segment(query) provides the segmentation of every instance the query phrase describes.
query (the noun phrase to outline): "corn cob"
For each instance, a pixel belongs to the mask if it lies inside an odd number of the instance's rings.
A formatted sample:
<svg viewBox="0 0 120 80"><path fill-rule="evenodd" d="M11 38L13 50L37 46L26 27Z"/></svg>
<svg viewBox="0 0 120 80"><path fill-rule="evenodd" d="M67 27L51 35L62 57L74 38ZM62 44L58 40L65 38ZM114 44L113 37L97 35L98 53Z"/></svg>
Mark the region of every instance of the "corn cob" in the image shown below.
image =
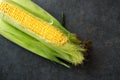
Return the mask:
<svg viewBox="0 0 120 80"><path fill-rule="evenodd" d="M82 47L81 41L78 40L75 35L66 30L57 20L44 10L35 4L30 0L20 0L22 1L16 0L0 0L0 34L6 38L17 44L30 51L34 53L43 57L61 64L67 67L71 67L66 63L65 63L59 59L62 59L71 63L75 65L80 64L82 63L84 59L83 52L85 52L85 49L83 48Z"/></svg>

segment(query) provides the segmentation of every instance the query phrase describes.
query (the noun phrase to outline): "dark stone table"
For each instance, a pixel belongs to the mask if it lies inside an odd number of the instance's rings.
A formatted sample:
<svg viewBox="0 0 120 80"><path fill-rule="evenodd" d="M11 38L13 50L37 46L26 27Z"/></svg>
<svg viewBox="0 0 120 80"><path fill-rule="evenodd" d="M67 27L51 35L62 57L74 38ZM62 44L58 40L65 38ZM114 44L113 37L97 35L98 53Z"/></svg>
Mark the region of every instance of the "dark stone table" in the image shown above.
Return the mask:
<svg viewBox="0 0 120 80"><path fill-rule="evenodd" d="M92 42L92 49L89 54L89 58L88 58L86 63L85 64L78 67L73 67L70 69L65 68L65 67L45 59L38 56L24 49L9 41L1 36L0 37L0 80L120 80L120 28L120 0L34 0L34 2L38 4L54 16L61 22L62 20L61 15L63 11L66 17L65 21L66 21L65 27L70 31L77 34L80 39L85 40L91 40Z"/></svg>

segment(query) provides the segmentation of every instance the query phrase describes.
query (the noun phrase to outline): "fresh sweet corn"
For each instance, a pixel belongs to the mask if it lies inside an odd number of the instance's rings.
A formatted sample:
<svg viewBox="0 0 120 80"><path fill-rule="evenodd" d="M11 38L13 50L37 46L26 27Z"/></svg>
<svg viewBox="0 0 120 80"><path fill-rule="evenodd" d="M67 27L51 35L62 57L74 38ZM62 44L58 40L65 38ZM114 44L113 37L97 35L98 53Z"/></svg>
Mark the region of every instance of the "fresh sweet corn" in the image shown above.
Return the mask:
<svg viewBox="0 0 120 80"><path fill-rule="evenodd" d="M30 0L0 0L0 34L6 38L17 44L34 53L43 57L61 64L67 67L71 67L68 64L60 60L61 59L69 62L75 65L80 64L83 62L84 58L83 52L85 52L85 50L82 46L81 41L78 40L75 35L66 30L57 20L44 10L35 4ZM52 25L51 23L52 21Z"/></svg>

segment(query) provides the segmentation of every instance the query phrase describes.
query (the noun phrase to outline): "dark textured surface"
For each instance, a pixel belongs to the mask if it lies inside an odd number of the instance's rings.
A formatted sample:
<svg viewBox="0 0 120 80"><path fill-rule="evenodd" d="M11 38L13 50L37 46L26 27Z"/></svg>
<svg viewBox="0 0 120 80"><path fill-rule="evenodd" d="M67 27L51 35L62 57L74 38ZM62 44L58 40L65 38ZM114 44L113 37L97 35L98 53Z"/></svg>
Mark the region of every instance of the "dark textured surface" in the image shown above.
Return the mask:
<svg viewBox="0 0 120 80"><path fill-rule="evenodd" d="M33 0L54 16L60 21L61 21L61 13L64 12L66 16L66 28L72 32L77 34L80 39L85 40L90 39L93 43L93 48L91 52L88 60L89 60L86 64L76 68L68 69L60 65L42 58L31 53L7 40L4 38L0 36L0 80L120 80L120 51L120 0Z"/></svg>

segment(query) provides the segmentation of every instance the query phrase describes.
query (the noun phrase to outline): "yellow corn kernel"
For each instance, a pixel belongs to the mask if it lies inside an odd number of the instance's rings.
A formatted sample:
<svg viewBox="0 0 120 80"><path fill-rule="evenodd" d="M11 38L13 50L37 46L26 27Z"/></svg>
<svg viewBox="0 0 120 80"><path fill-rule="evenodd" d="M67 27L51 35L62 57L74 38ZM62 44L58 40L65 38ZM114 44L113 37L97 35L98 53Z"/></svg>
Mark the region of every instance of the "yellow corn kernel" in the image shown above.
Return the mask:
<svg viewBox="0 0 120 80"><path fill-rule="evenodd" d="M23 26L34 32L36 34L54 43L61 45L66 43L67 42L67 38L64 34L54 27L46 22L40 19L38 19L26 12L21 9L19 9L16 7L4 2L1 2L0 5L0 10L7 15L14 19L18 22Z"/></svg>

